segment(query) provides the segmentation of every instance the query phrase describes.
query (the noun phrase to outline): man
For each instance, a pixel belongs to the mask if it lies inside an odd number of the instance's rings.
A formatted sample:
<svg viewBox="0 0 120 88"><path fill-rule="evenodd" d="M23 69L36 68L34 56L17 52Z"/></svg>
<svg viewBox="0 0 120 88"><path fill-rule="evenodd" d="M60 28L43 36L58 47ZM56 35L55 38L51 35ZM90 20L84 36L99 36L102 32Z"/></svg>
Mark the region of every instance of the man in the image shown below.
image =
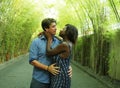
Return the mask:
<svg viewBox="0 0 120 88"><path fill-rule="evenodd" d="M42 35L33 40L33 42L31 44L29 54L29 63L33 65L34 66L33 71L32 79L31 83L30 88L49 88L50 82L50 75L49 75L50 73L54 75L60 74L59 73L59 67L56 67L54 62L53 65L50 57L49 59L46 55L46 46L47 40L45 36L43 35ZM56 33L56 20L52 18L47 18L43 20L41 25L42 25L43 30L49 32L53 37L52 41L52 45L51 48L55 48L57 45L61 43L61 41L54 36ZM72 74L72 70L70 67L70 71L69 69L68 73L70 76L70 78Z"/></svg>

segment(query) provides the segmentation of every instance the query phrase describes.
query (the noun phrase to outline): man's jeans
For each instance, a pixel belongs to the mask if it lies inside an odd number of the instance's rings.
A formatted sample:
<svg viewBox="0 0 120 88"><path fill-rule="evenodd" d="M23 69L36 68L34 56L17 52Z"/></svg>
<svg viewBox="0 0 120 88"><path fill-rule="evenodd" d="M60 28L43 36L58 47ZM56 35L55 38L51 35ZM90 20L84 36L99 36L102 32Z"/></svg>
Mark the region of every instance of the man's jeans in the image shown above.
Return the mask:
<svg viewBox="0 0 120 88"><path fill-rule="evenodd" d="M31 83L30 88L49 88L49 84L45 83L42 83L34 79L32 79Z"/></svg>

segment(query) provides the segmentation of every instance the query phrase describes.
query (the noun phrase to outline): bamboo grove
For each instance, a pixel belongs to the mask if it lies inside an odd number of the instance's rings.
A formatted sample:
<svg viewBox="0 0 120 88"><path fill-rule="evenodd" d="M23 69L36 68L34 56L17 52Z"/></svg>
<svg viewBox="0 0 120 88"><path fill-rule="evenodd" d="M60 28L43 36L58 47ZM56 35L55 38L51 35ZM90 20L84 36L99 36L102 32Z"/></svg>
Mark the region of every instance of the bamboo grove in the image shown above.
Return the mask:
<svg viewBox="0 0 120 88"><path fill-rule="evenodd" d="M120 61L120 51L119 53L120 47L120 1L118 0L48 0L0 0L0 63L2 63L22 54L27 53L29 48L29 45L31 41L34 37L37 37L37 35L41 30L42 32L40 23L43 18L48 17L52 17L56 19L57 21L58 33L61 28L63 28L66 23L70 23L76 26L79 30L79 37L77 43L74 48L74 56L73 60L77 61L79 63L84 66L87 66L95 72L96 74L108 76L114 79L120 80L120 65L119 67Z"/></svg>

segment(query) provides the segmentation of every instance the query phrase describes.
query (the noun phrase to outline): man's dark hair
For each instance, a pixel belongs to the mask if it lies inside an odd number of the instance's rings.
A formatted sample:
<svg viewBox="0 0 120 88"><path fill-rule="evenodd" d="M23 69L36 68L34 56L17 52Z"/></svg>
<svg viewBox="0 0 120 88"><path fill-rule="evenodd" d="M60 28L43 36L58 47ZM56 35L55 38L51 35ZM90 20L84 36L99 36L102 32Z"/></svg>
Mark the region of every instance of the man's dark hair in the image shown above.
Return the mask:
<svg viewBox="0 0 120 88"><path fill-rule="evenodd" d="M50 28L48 27L52 24L50 23L56 23L56 20L52 18L45 18L44 20L43 18L41 25L44 31L45 31L46 28Z"/></svg>
<svg viewBox="0 0 120 88"><path fill-rule="evenodd" d="M66 25L66 29L65 33L68 39L74 44L75 44L78 36L78 29L74 26L70 24L66 24L65 27Z"/></svg>

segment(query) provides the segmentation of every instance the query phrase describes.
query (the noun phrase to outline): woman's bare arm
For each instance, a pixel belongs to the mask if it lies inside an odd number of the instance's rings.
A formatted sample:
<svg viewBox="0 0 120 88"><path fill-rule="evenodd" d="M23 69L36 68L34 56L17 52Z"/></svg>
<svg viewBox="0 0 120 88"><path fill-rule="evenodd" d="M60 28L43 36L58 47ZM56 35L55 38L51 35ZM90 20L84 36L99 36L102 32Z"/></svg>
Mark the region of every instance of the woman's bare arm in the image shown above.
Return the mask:
<svg viewBox="0 0 120 88"><path fill-rule="evenodd" d="M46 46L47 50L47 55L50 56L56 55L67 51L68 50L68 46L67 45L63 43L58 45L56 48L52 49L50 48L51 44L51 40L48 39L47 44L47 48Z"/></svg>

